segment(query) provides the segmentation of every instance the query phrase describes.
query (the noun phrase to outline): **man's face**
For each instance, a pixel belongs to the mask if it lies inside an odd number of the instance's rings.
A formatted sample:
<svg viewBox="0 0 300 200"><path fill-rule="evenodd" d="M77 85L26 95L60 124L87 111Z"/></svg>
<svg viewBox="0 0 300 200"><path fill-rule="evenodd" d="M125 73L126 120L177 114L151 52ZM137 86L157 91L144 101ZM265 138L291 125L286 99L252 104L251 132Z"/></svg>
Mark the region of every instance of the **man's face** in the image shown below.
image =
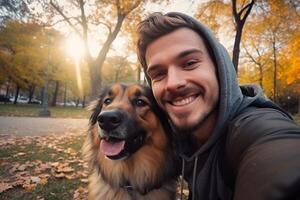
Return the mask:
<svg viewBox="0 0 300 200"><path fill-rule="evenodd" d="M155 40L147 47L145 56L148 68L147 73L151 79L151 82L154 95L160 107L166 111L173 124L179 130L188 131L194 131L200 124L207 123L210 115L216 108L219 97L219 89L215 66L211 59L202 39L195 31L187 28L180 28L172 32Z"/></svg>

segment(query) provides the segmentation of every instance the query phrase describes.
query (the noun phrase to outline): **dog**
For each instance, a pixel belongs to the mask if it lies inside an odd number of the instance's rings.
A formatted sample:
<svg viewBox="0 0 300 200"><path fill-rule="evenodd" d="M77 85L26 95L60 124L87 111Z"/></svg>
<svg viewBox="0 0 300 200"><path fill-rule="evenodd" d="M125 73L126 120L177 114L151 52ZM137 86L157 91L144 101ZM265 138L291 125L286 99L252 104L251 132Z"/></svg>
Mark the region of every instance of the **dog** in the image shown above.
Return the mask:
<svg viewBox="0 0 300 200"><path fill-rule="evenodd" d="M88 188L89 194L89 199L98 200L168 200L175 199L176 193L176 179L178 171L175 167L176 159L172 149L171 140L171 132L166 118L157 105L149 87L137 84L130 85L118 84L115 84L102 90L100 96L92 106L88 134L84 146L84 153L90 167L89 184Z"/></svg>

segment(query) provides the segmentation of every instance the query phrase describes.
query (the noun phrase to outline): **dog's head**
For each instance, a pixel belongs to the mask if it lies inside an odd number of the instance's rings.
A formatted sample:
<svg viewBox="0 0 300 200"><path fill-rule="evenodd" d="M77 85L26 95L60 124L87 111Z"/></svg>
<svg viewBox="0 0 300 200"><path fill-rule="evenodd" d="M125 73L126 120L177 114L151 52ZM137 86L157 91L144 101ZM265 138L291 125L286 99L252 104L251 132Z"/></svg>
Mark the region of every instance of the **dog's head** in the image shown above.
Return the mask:
<svg viewBox="0 0 300 200"><path fill-rule="evenodd" d="M105 88L102 92L99 99L96 103L90 121L92 125L98 124L99 146L99 151L108 158L112 160L116 160L129 158L133 154L146 144L154 142L152 141L159 138L168 136L164 133L159 136L155 136L156 132L163 132L167 127L162 124L159 119L162 119L163 115L156 103L151 91L148 87L136 84L127 86L120 84L115 84L110 87ZM164 138L162 141L166 143L168 139Z"/></svg>

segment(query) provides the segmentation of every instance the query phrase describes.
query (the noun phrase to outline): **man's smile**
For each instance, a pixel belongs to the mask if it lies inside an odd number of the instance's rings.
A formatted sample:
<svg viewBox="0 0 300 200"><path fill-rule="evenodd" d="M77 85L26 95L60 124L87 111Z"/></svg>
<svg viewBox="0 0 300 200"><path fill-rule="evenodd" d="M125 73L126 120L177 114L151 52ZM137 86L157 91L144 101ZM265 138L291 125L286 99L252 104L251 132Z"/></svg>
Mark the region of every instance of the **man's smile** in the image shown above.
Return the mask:
<svg viewBox="0 0 300 200"><path fill-rule="evenodd" d="M192 95L191 96L182 98L182 97L176 99L172 101L169 101L170 104L174 106L184 106L191 103L192 102L196 99L198 95L196 94Z"/></svg>

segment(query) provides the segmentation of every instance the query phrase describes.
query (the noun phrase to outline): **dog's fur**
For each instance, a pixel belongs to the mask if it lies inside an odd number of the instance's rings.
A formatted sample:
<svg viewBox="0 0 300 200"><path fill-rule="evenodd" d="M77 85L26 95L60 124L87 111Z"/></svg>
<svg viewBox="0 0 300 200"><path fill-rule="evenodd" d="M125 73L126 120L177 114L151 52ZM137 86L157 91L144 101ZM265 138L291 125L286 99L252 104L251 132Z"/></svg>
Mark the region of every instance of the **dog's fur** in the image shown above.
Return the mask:
<svg viewBox="0 0 300 200"><path fill-rule="evenodd" d="M130 85L115 84L102 91L98 100L93 105L88 134L84 146L84 154L89 163L91 171L89 178L89 199L98 200L162 200L175 199L176 189L176 177L177 171L174 163L175 157L171 148L170 140L171 134L166 123L166 120L156 104L150 88L138 84ZM114 157L106 156L101 150L101 141L110 137L125 138L131 137L128 143L133 140L137 137L142 140L142 137L138 137L140 133L144 133L143 142L131 152ZM117 120L117 127L108 128L104 126L101 117L104 112L121 113L121 120Z"/></svg>

